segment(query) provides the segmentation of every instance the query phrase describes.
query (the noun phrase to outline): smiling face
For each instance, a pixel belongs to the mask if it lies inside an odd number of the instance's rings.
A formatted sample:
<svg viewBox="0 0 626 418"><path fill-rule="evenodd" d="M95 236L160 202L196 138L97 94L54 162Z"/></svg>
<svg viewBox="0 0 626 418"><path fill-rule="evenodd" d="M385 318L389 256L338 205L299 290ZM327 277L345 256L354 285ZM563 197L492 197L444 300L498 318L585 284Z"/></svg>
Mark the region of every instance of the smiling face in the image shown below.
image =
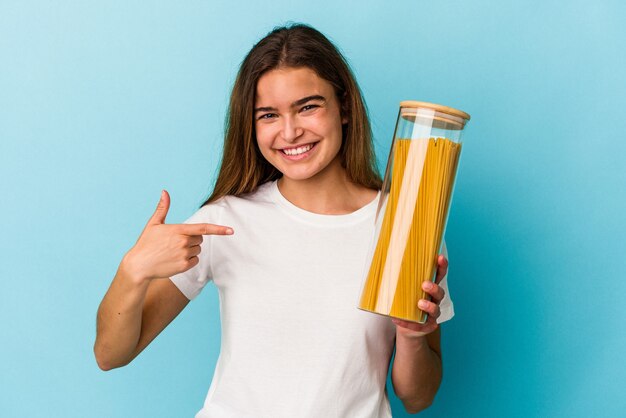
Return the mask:
<svg viewBox="0 0 626 418"><path fill-rule="evenodd" d="M257 142L260 150L265 159L282 173L285 179L294 180L306 180L311 179L331 170L340 170L339 151L342 144L342 124L347 121L342 119L340 105L332 85L308 68L280 68L268 72L259 79L256 90L255 112L254 116Z"/></svg>

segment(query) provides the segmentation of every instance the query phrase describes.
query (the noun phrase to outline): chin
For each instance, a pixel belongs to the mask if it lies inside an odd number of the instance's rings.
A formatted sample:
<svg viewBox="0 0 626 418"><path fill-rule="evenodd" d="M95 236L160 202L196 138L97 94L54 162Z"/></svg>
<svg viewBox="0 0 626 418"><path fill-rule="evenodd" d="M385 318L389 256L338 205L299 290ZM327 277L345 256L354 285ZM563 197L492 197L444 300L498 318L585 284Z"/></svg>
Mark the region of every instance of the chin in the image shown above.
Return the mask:
<svg viewBox="0 0 626 418"><path fill-rule="evenodd" d="M318 173L312 173L294 172L291 170L283 170L285 171L281 171L284 178L294 181L301 181L308 180L314 177Z"/></svg>

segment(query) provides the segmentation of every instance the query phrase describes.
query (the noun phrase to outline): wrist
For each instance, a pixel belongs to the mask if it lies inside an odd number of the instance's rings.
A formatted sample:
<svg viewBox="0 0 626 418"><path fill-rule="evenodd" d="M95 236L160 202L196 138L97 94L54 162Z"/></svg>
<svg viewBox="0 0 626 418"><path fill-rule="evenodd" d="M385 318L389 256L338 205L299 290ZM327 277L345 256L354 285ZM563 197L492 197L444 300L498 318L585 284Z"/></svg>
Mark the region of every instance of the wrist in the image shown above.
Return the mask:
<svg viewBox="0 0 626 418"><path fill-rule="evenodd" d="M132 250L125 254L119 266L118 271L118 275L121 275L126 281L139 286L146 286L150 282L152 278L144 273L142 270L137 264L135 259L132 254Z"/></svg>
<svg viewBox="0 0 626 418"><path fill-rule="evenodd" d="M399 326L396 330L396 342L419 349L428 346L428 341L426 337L426 334L409 330L402 330Z"/></svg>

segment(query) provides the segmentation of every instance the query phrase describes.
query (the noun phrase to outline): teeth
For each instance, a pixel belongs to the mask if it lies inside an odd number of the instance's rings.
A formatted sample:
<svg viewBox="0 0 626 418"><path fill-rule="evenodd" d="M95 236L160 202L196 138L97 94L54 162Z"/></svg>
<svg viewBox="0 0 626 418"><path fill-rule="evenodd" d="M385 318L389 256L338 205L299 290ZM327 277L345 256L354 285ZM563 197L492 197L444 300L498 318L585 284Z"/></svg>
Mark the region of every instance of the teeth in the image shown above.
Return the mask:
<svg viewBox="0 0 626 418"><path fill-rule="evenodd" d="M283 149L283 152L288 155L299 155L310 150L313 146L311 143L307 145L296 148L288 149Z"/></svg>

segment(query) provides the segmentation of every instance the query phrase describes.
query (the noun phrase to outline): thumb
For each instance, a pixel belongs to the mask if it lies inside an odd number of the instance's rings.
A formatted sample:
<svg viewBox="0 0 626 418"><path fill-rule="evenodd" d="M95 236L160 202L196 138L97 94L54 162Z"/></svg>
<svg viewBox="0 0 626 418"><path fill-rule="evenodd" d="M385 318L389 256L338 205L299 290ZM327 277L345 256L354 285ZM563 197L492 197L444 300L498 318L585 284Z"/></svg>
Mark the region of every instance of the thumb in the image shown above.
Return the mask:
<svg viewBox="0 0 626 418"><path fill-rule="evenodd" d="M161 197L154 213L148 222L148 225L156 225L165 223L165 221L170 205L170 196L166 190L162 190Z"/></svg>

